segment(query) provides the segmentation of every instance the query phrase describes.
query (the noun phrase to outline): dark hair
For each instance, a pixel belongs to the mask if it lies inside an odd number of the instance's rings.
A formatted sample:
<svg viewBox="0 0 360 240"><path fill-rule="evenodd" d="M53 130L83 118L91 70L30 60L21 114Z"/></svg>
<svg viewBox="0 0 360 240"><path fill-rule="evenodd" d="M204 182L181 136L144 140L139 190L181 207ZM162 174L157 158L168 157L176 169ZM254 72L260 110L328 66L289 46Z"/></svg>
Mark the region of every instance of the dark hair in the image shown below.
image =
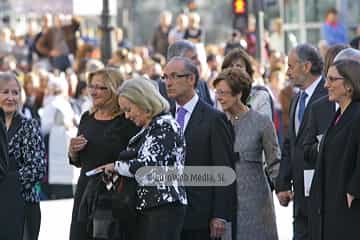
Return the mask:
<svg viewBox="0 0 360 240"><path fill-rule="evenodd" d="M326 52L324 58L323 76L326 76L329 68L333 62L338 53L342 51L344 49L349 48L349 46L344 44L338 44L329 48Z"/></svg>
<svg viewBox="0 0 360 240"><path fill-rule="evenodd" d="M211 53L207 56L206 61L207 63L211 61L212 61L216 60L216 55Z"/></svg>
<svg viewBox="0 0 360 240"><path fill-rule="evenodd" d="M359 80L360 72L360 63L356 61L352 60L347 60L343 59L345 60L339 60L334 62L331 66L335 66L337 70L342 77L344 77L344 84L351 88L352 90L352 94L351 99L354 101L360 101L360 78Z"/></svg>
<svg viewBox="0 0 360 240"><path fill-rule="evenodd" d="M314 75L321 75L322 73L323 65L323 61L319 52L315 47L309 44L300 44L295 47L295 50L298 57L300 61L304 63L306 62L310 62L311 66L310 73Z"/></svg>
<svg viewBox="0 0 360 240"><path fill-rule="evenodd" d="M77 99L81 96L82 91L87 87L87 83L84 81L79 81L76 87L75 94L74 93L74 98Z"/></svg>
<svg viewBox="0 0 360 240"><path fill-rule="evenodd" d="M360 36L356 36L358 37L354 37L350 42L350 46L355 49L359 50L360 44Z"/></svg>
<svg viewBox="0 0 360 240"><path fill-rule="evenodd" d="M236 60L240 59L244 61L246 71L250 77L251 79L253 76L254 71L251 64L251 60L250 56L246 53L246 51L240 48L236 48L232 50L224 57L224 59L221 68L223 70L232 66L230 65Z"/></svg>
<svg viewBox="0 0 360 240"><path fill-rule="evenodd" d="M170 59L171 59L176 56L180 56L182 57L189 51L196 52L196 47L193 43L188 40L178 40L168 47L167 54L167 60L170 61Z"/></svg>
<svg viewBox="0 0 360 240"><path fill-rule="evenodd" d="M327 10L325 14L326 18L329 14L333 14L337 15L338 13L337 9L332 7L332 8L327 9Z"/></svg>
<svg viewBox="0 0 360 240"><path fill-rule="evenodd" d="M251 85L252 81L250 77L247 72L240 68L239 68L233 67L235 68L227 68L222 71L216 78L213 83L214 87L215 87L220 83L218 82L224 81L227 83L231 90L233 96L242 93L241 99L242 103L246 104L251 90Z"/></svg>

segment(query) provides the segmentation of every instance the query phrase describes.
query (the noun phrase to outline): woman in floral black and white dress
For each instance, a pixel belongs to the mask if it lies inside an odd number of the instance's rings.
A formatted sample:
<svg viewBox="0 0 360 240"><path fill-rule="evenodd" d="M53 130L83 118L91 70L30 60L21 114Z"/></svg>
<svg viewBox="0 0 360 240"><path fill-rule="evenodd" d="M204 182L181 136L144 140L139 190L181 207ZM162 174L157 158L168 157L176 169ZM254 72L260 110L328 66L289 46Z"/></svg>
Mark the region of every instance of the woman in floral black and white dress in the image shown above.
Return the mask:
<svg viewBox="0 0 360 240"><path fill-rule="evenodd" d="M144 173L148 171L142 167L147 167L151 168L150 172L157 172L157 170L172 169L171 173L181 176L183 170L185 155L185 141L179 125L169 112L169 104L159 93L149 80L139 77L125 82L118 91L119 97L119 105L124 112L126 117L131 120L138 126L143 127L141 131L131 139L127 147L127 151L136 151L136 157L128 162L120 159L114 163L102 166L106 172L115 172L123 176L132 177L136 174L138 183L136 191L137 229L137 239L142 240L154 239L161 240L179 240L183 224L185 213L185 205L187 205L187 199L185 189L182 183L175 178L168 181L154 178L147 178L146 175L139 174L139 170Z"/></svg>
<svg viewBox="0 0 360 240"><path fill-rule="evenodd" d="M40 131L38 121L27 119L19 113L21 90L21 86L15 75L11 73L0 73L0 107L5 111L5 120L8 136L9 158L9 168L7 176L0 186L1 193L0 204L0 224L1 228L0 235L0 239L23 240L37 240L40 228L41 217L39 200L39 194L36 189L36 185L42 178L45 174L45 146Z"/></svg>

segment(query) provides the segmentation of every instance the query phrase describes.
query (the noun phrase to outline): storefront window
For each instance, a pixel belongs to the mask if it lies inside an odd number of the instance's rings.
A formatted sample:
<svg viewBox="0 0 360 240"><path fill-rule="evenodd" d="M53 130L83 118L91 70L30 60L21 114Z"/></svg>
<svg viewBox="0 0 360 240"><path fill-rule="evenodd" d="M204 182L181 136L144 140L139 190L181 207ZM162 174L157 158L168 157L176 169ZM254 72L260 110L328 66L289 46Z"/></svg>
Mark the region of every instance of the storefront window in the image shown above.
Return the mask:
<svg viewBox="0 0 360 240"><path fill-rule="evenodd" d="M285 23L298 23L299 21L299 1L297 0L284 0L284 17Z"/></svg>
<svg viewBox="0 0 360 240"><path fill-rule="evenodd" d="M315 46L317 46L321 37L320 34L320 29L316 28L317 29L307 29L307 42L314 45Z"/></svg>
<svg viewBox="0 0 360 240"><path fill-rule="evenodd" d="M300 37L299 31L295 30L293 31L286 31L285 34L285 47L287 54L289 51L289 50L293 48L297 45L298 45Z"/></svg>
<svg viewBox="0 0 360 240"><path fill-rule="evenodd" d="M306 22L323 22L325 18L325 14L328 9L332 7L336 6L336 0L305 0L305 5L304 3L305 8L305 12Z"/></svg>

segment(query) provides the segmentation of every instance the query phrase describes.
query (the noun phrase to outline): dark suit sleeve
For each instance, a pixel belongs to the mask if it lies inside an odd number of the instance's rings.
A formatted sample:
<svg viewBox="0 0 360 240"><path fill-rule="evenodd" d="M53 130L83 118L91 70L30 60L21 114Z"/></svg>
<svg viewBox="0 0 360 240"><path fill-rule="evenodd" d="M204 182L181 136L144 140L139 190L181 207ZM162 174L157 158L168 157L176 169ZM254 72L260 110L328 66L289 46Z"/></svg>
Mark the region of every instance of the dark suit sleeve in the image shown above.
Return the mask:
<svg viewBox="0 0 360 240"><path fill-rule="evenodd" d="M279 174L276 180L275 188L276 192L287 191L291 190L292 182L291 184L292 178L291 156L291 144L289 134L290 136L290 131L292 131L293 130L289 127L287 135L285 137L283 143L281 154L281 158L280 165ZM290 115L291 115L291 109L294 107L291 105L295 104L295 101L293 100L290 105ZM292 117L290 116L289 121L293 121ZM293 125L289 123L289 126L290 126Z"/></svg>
<svg viewBox="0 0 360 240"><path fill-rule="evenodd" d="M2 110L0 108L0 182L4 179L7 173L8 165L8 142L5 125L4 124L4 118Z"/></svg>
<svg viewBox="0 0 360 240"><path fill-rule="evenodd" d="M231 124L229 122L224 114L219 114L214 120L211 127L211 150L212 162L214 166L226 166L232 168L233 164L233 150L234 138ZM212 216L215 218L219 218L223 219L230 220L232 208L231 207L233 194L234 189L232 185L228 186L216 187L213 188L213 211Z"/></svg>
<svg viewBox="0 0 360 240"><path fill-rule="evenodd" d="M309 111L309 120L308 120L305 132L306 133L303 144L304 150L304 158L305 162L308 166L308 168L314 168L316 164L317 155L318 151L317 152L318 144L319 144L316 135L318 134L319 130L318 121L317 123L316 108L315 110L316 105L311 105Z"/></svg>
<svg viewBox="0 0 360 240"><path fill-rule="evenodd" d="M287 136L284 140L283 144L282 155L280 163L280 169L279 174L276 181L276 187L275 185L276 192L286 191L291 190L292 171L291 167L290 150L290 140Z"/></svg>

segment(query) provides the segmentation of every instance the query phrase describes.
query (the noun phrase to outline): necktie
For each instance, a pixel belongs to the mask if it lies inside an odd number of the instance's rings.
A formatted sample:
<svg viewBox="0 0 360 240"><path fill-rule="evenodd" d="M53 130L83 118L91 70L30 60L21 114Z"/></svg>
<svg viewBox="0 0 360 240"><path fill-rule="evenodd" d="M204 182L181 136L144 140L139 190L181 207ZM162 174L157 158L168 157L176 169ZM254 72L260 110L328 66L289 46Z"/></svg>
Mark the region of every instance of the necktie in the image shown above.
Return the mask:
<svg viewBox="0 0 360 240"><path fill-rule="evenodd" d="M177 111L177 117L176 119L180 126L183 131L184 131L184 124L185 116L187 112L187 110L185 108L181 107L179 107Z"/></svg>
<svg viewBox="0 0 360 240"><path fill-rule="evenodd" d="M306 105L305 105L307 97L308 97L308 95L305 91L301 93L299 105L298 117L300 124L301 122L305 111Z"/></svg>

